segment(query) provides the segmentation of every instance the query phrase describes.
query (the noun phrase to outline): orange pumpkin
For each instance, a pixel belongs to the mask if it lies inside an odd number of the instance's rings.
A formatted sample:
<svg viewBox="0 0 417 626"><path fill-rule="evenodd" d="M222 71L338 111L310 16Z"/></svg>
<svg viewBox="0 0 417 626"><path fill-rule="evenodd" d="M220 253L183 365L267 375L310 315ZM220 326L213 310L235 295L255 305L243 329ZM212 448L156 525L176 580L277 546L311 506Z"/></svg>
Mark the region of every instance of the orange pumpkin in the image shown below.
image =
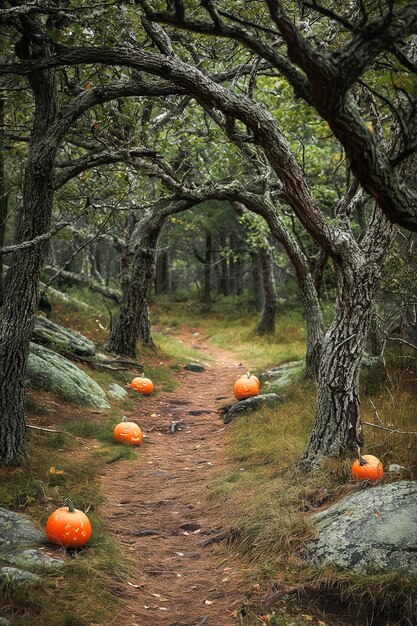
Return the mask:
<svg viewBox="0 0 417 626"><path fill-rule="evenodd" d="M132 445L140 445L143 437L142 432L140 428L136 423L132 422L128 422L124 416L121 421L114 429L114 441L118 443L126 443Z"/></svg>
<svg viewBox="0 0 417 626"><path fill-rule="evenodd" d="M45 530L48 540L53 543L68 548L79 548L84 546L90 539L92 532L91 524L86 514L80 510L75 509L71 501L66 500L67 505L59 508L52 513L48 519L46 525Z"/></svg>
<svg viewBox="0 0 417 626"><path fill-rule="evenodd" d="M359 454L359 458L353 463L351 473L352 471L352 478L359 480L366 480L375 481L383 476L383 465L380 460L376 457L372 455L363 455L363 456Z"/></svg>
<svg viewBox="0 0 417 626"><path fill-rule="evenodd" d="M259 379L255 376L251 375L249 371L237 380L234 385L234 394L237 400L242 400L259 394L260 384Z"/></svg>
<svg viewBox="0 0 417 626"><path fill-rule="evenodd" d="M154 390L154 385L152 381L148 378L143 375L133 379L130 386L133 389L139 393L141 393L144 395L151 395Z"/></svg>

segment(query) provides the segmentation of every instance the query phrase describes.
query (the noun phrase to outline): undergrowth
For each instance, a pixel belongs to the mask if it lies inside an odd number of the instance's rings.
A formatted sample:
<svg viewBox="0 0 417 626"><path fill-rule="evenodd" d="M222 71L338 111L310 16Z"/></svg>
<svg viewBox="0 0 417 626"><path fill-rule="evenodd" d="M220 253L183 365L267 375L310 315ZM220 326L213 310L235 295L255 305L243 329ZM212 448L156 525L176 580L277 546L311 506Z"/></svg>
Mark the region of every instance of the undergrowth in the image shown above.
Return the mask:
<svg viewBox="0 0 417 626"><path fill-rule="evenodd" d="M42 579L41 586L24 586L14 583L1 583L0 588L0 602L3 616L12 617L14 626L19 626L23 624L65 626L69 624L84 626L94 623L99 614L104 619L110 618L117 607L117 587L127 575L128 563L111 537L103 530L99 509L105 498L98 481L106 463L114 457L117 446L105 453L93 450L80 439L75 440L72 434L34 432L29 435L26 461L21 467L0 469L0 505L28 514L37 526L43 527L52 511L63 505L65 498L70 498L77 509L87 510L93 527L93 535L87 547L76 552L66 552L58 547L50 548L56 556L65 557L67 562L63 573Z"/></svg>

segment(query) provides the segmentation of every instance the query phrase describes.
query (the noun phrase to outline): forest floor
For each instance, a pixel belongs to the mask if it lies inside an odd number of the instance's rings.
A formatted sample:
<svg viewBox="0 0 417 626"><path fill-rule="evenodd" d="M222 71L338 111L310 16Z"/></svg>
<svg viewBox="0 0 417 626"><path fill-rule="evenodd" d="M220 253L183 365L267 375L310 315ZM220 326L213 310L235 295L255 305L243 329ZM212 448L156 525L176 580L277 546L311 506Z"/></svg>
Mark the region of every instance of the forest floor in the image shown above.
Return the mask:
<svg viewBox="0 0 417 626"><path fill-rule="evenodd" d="M126 413L128 418L139 423L149 443L142 444L140 458L133 462L110 465L103 480L107 503L101 514L109 531L117 536L121 544L133 561L128 582L123 587L121 601L122 609L111 623L121 626L231 626L239 623L239 612L244 604L249 582L244 582L244 567L235 551L219 540L228 521L222 506L207 499L208 490L215 477L228 471L231 464L226 447L225 430L217 410L229 398L236 378L246 370L233 354L207 344L197 329L187 328L179 337L182 341L204 353L209 361L204 372L198 373L183 370L177 374L181 385L175 393L162 393L136 399L134 410ZM179 430L172 434L170 428L173 421L180 422Z"/></svg>

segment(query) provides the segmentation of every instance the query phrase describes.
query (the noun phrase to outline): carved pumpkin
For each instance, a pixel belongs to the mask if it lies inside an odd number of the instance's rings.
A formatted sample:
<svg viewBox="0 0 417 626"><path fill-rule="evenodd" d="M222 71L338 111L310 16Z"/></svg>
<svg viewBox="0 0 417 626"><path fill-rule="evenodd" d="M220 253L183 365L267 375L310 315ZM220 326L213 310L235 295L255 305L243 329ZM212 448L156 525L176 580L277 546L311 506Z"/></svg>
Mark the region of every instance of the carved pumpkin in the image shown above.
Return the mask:
<svg viewBox="0 0 417 626"><path fill-rule="evenodd" d="M372 455L363 455L359 454L359 458L353 463L352 468L352 478L359 480L366 480L375 481L383 476L383 465L380 460L376 457Z"/></svg>
<svg viewBox="0 0 417 626"><path fill-rule="evenodd" d="M144 395L151 395L154 390L154 385L152 381L148 378L143 375L134 378L131 383L131 388L138 392Z"/></svg>
<svg viewBox="0 0 417 626"><path fill-rule="evenodd" d="M132 445L140 445L143 437L142 432L140 428L136 423L132 422L128 422L124 416L121 421L114 429L114 441L118 443L126 443Z"/></svg>
<svg viewBox="0 0 417 626"><path fill-rule="evenodd" d="M251 375L250 372L246 372L246 374L241 377L235 382L234 387L234 394L237 400L242 400L259 394L260 384L259 379L255 376Z"/></svg>
<svg viewBox="0 0 417 626"><path fill-rule="evenodd" d="M45 529L46 534L49 541L67 548L79 548L84 546L90 539L92 532L91 524L86 514L80 510L75 509L71 501L66 500L67 505L59 508L52 513L47 521Z"/></svg>

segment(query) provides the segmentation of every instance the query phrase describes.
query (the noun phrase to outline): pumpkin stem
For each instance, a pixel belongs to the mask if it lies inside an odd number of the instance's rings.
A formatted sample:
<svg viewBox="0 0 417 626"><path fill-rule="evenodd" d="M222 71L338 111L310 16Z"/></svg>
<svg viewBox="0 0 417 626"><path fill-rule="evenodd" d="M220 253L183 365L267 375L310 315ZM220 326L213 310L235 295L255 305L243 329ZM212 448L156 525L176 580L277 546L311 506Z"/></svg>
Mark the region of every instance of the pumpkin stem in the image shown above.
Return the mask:
<svg viewBox="0 0 417 626"><path fill-rule="evenodd" d="M71 500L67 498L64 501L64 502L67 507L68 505L69 513L73 513L75 512L75 508Z"/></svg>
<svg viewBox="0 0 417 626"><path fill-rule="evenodd" d="M360 466L364 466L368 463L367 462L363 457L361 454L361 450L359 446L357 446L358 455L358 459L360 464Z"/></svg>
<svg viewBox="0 0 417 626"><path fill-rule="evenodd" d="M127 420L126 416L123 416L121 420L123 422L127 422Z"/></svg>
<svg viewBox="0 0 417 626"><path fill-rule="evenodd" d="M246 372L246 376L249 380L251 376L251 375L250 371L249 370Z"/></svg>

